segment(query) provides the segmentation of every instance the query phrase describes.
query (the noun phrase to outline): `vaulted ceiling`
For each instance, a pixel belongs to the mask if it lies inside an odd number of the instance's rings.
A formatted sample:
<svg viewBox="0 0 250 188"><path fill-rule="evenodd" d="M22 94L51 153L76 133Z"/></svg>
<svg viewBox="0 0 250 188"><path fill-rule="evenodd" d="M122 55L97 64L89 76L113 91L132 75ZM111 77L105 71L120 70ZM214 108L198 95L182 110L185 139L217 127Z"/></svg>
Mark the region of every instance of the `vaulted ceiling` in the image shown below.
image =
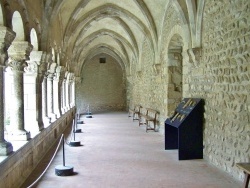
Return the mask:
<svg viewBox="0 0 250 188"><path fill-rule="evenodd" d="M140 49L144 39L148 41L152 50L157 52L159 37L164 19L165 12L166 8L171 1L167 0L124 0L120 1L114 0L57 0L59 1L48 0L46 3L46 8L49 15L49 24L53 29L54 39L58 33L63 40L62 44L63 48L62 50L66 57L70 57L69 63L74 63L74 67L80 70L85 61L99 54L108 54L118 61L123 63L125 67L133 59L137 62L140 56ZM174 1L183 13L185 13L187 8L185 0ZM186 1L195 2L190 0Z"/></svg>

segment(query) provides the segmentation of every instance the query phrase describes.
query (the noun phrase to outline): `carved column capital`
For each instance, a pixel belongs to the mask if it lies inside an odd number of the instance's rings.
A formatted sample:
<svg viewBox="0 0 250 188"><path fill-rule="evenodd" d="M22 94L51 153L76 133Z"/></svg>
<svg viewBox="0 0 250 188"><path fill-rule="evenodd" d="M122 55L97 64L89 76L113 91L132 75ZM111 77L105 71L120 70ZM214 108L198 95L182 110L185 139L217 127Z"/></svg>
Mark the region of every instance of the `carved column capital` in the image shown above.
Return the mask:
<svg viewBox="0 0 250 188"><path fill-rule="evenodd" d="M24 71L29 74L37 74L38 70L38 66L36 62L30 61L27 62L27 67L24 67Z"/></svg>
<svg viewBox="0 0 250 188"><path fill-rule="evenodd" d="M69 82L72 83L74 82L75 78L74 73L70 73Z"/></svg>
<svg viewBox="0 0 250 188"><path fill-rule="evenodd" d="M26 60L30 59L29 58L29 55L32 49L32 45L29 43L25 41L14 41L10 47L9 46L8 52L9 56L7 64L13 71L24 71L24 67L28 66L27 65Z"/></svg>
<svg viewBox="0 0 250 188"><path fill-rule="evenodd" d="M153 64L153 68L154 72L156 75L160 74L160 73L162 69L162 64L158 63L159 64Z"/></svg>
<svg viewBox="0 0 250 188"><path fill-rule="evenodd" d="M56 76L55 80L56 78L59 82L60 87L61 86L63 82L66 70L65 69L63 66L58 66L56 70L56 74L55 78Z"/></svg>
<svg viewBox="0 0 250 188"><path fill-rule="evenodd" d="M14 41L11 45L8 50L8 54L12 59L16 59L17 61L28 60L29 60L30 51L31 52L33 47L29 42L25 41Z"/></svg>
<svg viewBox="0 0 250 188"><path fill-rule="evenodd" d="M77 84L81 83L81 79L83 78L80 77L75 77L75 83Z"/></svg>
<svg viewBox="0 0 250 188"><path fill-rule="evenodd" d="M55 74L53 73L48 73L47 76L47 80L51 80L50 81L54 79Z"/></svg>
<svg viewBox="0 0 250 188"><path fill-rule="evenodd" d="M25 60L18 60L10 58L8 60L8 67L10 67L12 71L23 72L24 72L24 68L28 65L27 64Z"/></svg>
<svg viewBox="0 0 250 188"><path fill-rule="evenodd" d="M46 61L46 56L47 54L45 52L41 51L32 51L30 54L30 59L31 60L27 61L28 65L29 66L25 68L25 72L27 73L34 74L39 74L44 75L47 70L48 66L48 63Z"/></svg>
<svg viewBox="0 0 250 188"><path fill-rule="evenodd" d="M189 60L190 62L195 64L196 65L200 62L201 52L201 48L191 48L187 50L188 56L189 56Z"/></svg>
<svg viewBox="0 0 250 188"><path fill-rule="evenodd" d="M55 70L55 74L54 77L55 75L54 79L59 81L60 80L61 80L64 75L64 71L65 72L63 67L61 66L57 66Z"/></svg>

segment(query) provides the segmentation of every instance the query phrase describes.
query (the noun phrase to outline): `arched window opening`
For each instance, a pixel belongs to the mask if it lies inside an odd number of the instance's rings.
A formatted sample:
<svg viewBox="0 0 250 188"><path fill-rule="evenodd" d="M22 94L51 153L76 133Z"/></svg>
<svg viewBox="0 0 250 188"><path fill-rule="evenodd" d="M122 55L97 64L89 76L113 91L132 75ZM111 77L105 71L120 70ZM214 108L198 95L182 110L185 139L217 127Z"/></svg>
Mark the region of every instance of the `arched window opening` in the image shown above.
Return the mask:
<svg viewBox="0 0 250 188"><path fill-rule="evenodd" d="M60 54L58 52L57 57L57 61L56 61L59 67L60 65Z"/></svg>
<svg viewBox="0 0 250 188"><path fill-rule="evenodd" d="M38 42L36 30L33 28L32 27L30 34L31 43L33 46L33 51L38 51Z"/></svg>
<svg viewBox="0 0 250 188"><path fill-rule="evenodd" d="M0 4L0 25L4 25L4 22L2 10L2 6Z"/></svg>
<svg viewBox="0 0 250 188"><path fill-rule="evenodd" d="M51 49L52 55L52 60L54 63L56 59L55 54L55 49L53 48Z"/></svg>
<svg viewBox="0 0 250 188"><path fill-rule="evenodd" d="M22 18L19 12L17 11L15 11L12 18L12 22L13 30L16 34L15 40L18 41L24 41L25 36L24 34L24 30Z"/></svg>
<svg viewBox="0 0 250 188"><path fill-rule="evenodd" d="M182 38L178 35L174 35L171 39L169 44L168 51L168 72L169 76L168 85L168 102L169 100L168 107L168 113L172 112L182 99L183 95L183 69L182 58L183 60L182 54L183 42Z"/></svg>

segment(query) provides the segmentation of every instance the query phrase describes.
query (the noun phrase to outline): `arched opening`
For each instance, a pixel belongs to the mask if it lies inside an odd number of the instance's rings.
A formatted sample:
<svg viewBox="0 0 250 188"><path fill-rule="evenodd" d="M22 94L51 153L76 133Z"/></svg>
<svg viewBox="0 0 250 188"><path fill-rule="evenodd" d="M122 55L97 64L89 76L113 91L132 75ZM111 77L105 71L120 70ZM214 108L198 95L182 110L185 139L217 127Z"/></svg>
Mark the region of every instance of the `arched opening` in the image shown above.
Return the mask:
<svg viewBox="0 0 250 188"><path fill-rule="evenodd" d="M53 48L51 49L52 55L52 60L54 63L56 59L55 54L55 49Z"/></svg>
<svg viewBox="0 0 250 188"><path fill-rule="evenodd" d="M22 18L19 12L17 11L15 11L12 18L12 24L13 30L16 34L15 40L18 41L24 41L24 30Z"/></svg>
<svg viewBox="0 0 250 188"><path fill-rule="evenodd" d="M107 54L102 53L95 56L87 61L84 66L80 74L81 78L81 83L76 84L76 100L77 108L86 113L87 106L89 105L92 112L108 111L117 110L124 110L126 107L126 90L124 74L123 70L121 66L114 57Z"/></svg>
<svg viewBox="0 0 250 188"><path fill-rule="evenodd" d="M183 95L183 74L182 53L183 43L182 38L178 35L174 35L171 39L168 48L168 73L169 77L168 82L168 98L167 96L168 102L168 114L173 111L182 99Z"/></svg>
<svg viewBox="0 0 250 188"><path fill-rule="evenodd" d="M60 53L57 54L57 59L56 63L57 63L59 67L60 65Z"/></svg>
<svg viewBox="0 0 250 188"><path fill-rule="evenodd" d="M0 25L4 25L4 21L3 16L2 7L0 3Z"/></svg>
<svg viewBox="0 0 250 188"><path fill-rule="evenodd" d="M33 46L33 51L38 51L38 42L36 30L33 28L32 27L30 34L31 43Z"/></svg>

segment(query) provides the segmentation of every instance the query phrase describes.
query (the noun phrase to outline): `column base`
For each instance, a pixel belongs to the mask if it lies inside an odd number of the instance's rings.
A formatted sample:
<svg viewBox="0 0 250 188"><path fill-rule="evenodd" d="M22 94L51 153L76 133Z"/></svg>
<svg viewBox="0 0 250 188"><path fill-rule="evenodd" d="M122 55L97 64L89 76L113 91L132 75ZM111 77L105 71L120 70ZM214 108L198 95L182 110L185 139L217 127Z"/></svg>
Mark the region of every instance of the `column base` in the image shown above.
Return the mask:
<svg viewBox="0 0 250 188"><path fill-rule="evenodd" d="M13 148L12 144L6 141L2 142L0 142L0 156L6 156L12 153L13 152Z"/></svg>
<svg viewBox="0 0 250 188"><path fill-rule="evenodd" d="M8 133L8 140L19 141L26 141L30 139L31 137L30 132L24 131L26 130L22 131L19 130L15 131Z"/></svg>
<svg viewBox="0 0 250 188"><path fill-rule="evenodd" d="M65 113L68 111L66 106L65 108L64 106L63 111Z"/></svg>
<svg viewBox="0 0 250 188"><path fill-rule="evenodd" d="M31 138L33 138L44 129L44 125L43 122L35 120L30 119L27 121L25 121L25 126L26 124L25 128L27 131L28 129L31 135Z"/></svg>
<svg viewBox="0 0 250 188"><path fill-rule="evenodd" d="M50 117L51 122L54 122L57 118L56 114L52 113L53 114L49 114L49 119Z"/></svg>
<svg viewBox="0 0 250 188"><path fill-rule="evenodd" d="M51 123L51 118L46 116L44 117L43 118L43 122L45 127L49 126Z"/></svg>
<svg viewBox="0 0 250 188"><path fill-rule="evenodd" d="M61 117L61 113L60 112L56 112L56 117L57 119Z"/></svg>

